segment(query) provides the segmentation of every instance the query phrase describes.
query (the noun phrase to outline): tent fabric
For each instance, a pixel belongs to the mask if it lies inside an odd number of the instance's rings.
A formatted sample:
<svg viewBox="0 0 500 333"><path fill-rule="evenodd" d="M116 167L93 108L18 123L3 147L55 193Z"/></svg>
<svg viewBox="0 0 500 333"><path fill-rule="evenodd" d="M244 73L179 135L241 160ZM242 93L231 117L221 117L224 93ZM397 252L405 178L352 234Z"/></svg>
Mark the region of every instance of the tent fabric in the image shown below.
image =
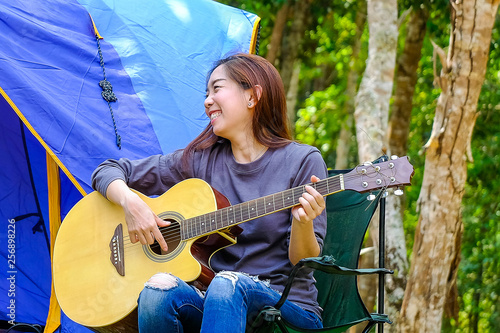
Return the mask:
<svg viewBox="0 0 500 333"><path fill-rule="evenodd" d="M131 0L50 0L44 1L18 0L0 0L0 110L2 117L0 124L0 149L2 165L0 173L0 257L2 261L0 275L0 320L45 325L51 295L49 201L52 195L47 183L47 156L60 166L61 219L81 197L91 191L90 176L95 167L106 158L141 158L152 154L167 153L184 146L209 123L203 108L206 73L215 61L229 53L252 52L255 47L258 16L210 0L156 0L143 3ZM105 77L111 84L118 101L108 103L102 98L99 83ZM62 314L62 332L78 332L84 329L74 325ZM115 127L121 138L121 147L116 144ZM99 47L104 61L101 67ZM96 31L103 38L97 42Z"/></svg>
<svg viewBox="0 0 500 333"><path fill-rule="evenodd" d="M0 99L0 108L2 112L2 120L0 124L0 147L2 154L2 166L0 170L0 214L1 218L0 241L1 260L0 283L0 319L8 321L13 320L34 323L43 323L45 319L44 312L50 296L50 270L50 257L46 225L43 217L46 204L46 197L47 186L45 180L45 153L35 138L29 133L14 112L5 112L9 106L4 99Z"/></svg>
<svg viewBox="0 0 500 333"><path fill-rule="evenodd" d="M225 6L209 1L179 1L155 2L156 6L147 6L135 0L122 0L117 7L114 1L79 0L87 9L96 23L98 31L107 41L113 45L132 81L132 85L140 98L156 132L162 149L182 148L206 125L203 104L206 73L215 60L232 51L249 49L253 27L247 14L241 15L241 10ZM105 16L106 24L99 24ZM176 42L165 43L169 38ZM190 48L185 45L196 45L196 48ZM186 94L196 97L186 99ZM170 116L165 119L165 112ZM97 9L96 2L100 5Z"/></svg>

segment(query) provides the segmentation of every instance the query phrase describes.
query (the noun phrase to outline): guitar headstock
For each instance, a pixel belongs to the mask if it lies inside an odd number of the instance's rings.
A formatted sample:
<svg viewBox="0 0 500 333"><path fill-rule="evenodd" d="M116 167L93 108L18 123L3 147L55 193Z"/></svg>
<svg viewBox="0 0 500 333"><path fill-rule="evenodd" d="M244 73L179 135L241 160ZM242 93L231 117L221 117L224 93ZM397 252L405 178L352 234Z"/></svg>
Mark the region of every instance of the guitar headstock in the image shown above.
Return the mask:
<svg viewBox="0 0 500 333"><path fill-rule="evenodd" d="M362 165L359 165L348 173L344 174L344 188L347 190L353 190L361 193L379 189L411 185L411 179L414 173L414 168L409 162L408 156L406 156L377 163L366 163Z"/></svg>

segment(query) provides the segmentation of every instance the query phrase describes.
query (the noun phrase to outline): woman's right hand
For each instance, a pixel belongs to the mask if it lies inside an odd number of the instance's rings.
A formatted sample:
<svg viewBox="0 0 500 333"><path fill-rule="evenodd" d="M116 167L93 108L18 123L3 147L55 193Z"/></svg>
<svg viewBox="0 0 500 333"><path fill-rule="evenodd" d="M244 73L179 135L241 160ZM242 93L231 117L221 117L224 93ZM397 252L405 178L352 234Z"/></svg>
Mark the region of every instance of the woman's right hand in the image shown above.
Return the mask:
<svg viewBox="0 0 500 333"><path fill-rule="evenodd" d="M107 189L106 195L109 200L119 205L123 208L128 229L130 240L133 244L139 242L144 245L149 244L153 244L156 239L164 251L168 250L167 244L159 228L169 226L170 222L160 219L151 209L135 192L131 191L123 180L116 180L111 182Z"/></svg>

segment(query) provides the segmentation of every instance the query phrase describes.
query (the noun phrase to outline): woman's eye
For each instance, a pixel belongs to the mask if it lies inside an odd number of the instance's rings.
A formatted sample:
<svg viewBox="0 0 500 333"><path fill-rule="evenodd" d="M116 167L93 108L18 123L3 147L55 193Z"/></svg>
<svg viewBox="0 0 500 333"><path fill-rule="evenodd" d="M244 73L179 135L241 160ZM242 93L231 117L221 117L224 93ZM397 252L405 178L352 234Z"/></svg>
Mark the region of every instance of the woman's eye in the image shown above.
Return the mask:
<svg viewBox="0 0 500 333"><path fill-rule="evenodd" d="M214 86L213 87L213 92L217 92L221 87L222 89L222 86L216 85ZM209 90L208 92L207 90L205 97L206 98L208 98L210 94Z"/></svg>

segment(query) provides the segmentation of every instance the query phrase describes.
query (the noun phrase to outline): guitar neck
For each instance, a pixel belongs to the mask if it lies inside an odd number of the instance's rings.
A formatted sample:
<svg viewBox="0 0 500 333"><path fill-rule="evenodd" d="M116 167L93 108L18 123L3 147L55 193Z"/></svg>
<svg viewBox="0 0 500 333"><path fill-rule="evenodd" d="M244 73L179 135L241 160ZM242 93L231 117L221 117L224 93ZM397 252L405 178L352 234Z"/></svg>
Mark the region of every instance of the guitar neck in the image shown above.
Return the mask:
<svg viewBox="0 0 500 333"><path fill-rule="evenodd" d="M290 208L299 204L299 199L306 190L304 185L246 202L226 207L213 212L191 218L184 221L181 228L181 236L183 240L198 237L207 234L264 216L283 210ZM344 186L343 175L339 175L330 177L308 185L314 187L321 195L326 196L344 190Z"/></svg>

